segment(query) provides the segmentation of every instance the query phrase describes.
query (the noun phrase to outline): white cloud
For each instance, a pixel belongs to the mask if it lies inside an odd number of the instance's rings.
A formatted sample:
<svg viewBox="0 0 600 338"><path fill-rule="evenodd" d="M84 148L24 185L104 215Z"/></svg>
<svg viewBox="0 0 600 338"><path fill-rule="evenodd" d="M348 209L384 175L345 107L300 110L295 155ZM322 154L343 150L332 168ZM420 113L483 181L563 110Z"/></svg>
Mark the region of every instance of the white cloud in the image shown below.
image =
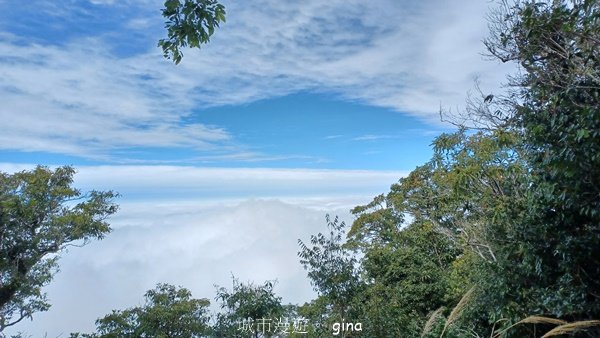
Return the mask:
<svg viewBox="0 0 600 338"><path fill-rule="evenodd" d="M352 140L357 141L371 141L383 139L397 138L399 136L395 135L378 135L366 134L368 135L364 135L353 138Z"/></svg>
<svg viewBox="0 0 600 338"><path fill-rule="evenodd" d="M216 305L214 284L230 287L232 274L244 281L260 282L275 279L279 281L276 291L286 302L301 303L315 297L304 270L297 259L298 239L309 240L310 234L325 231L325 213L332 212L349 219L347 210L333 209L316 210L275 200L249 200L235 205L208 206L200 204L175 205L147 204L141 209L146 213L130 215L125 212L114 218L114 222L148 222L145 226L120 226L101 242L95 242L83 248L71 248L60 261L61 271L47 288L52 307L50 311L34 315L34 321L21 324L14 328L40 338L47 331L49 338L75 331L92 331L95 319L109 313L113 309L123 309L141 303L144 292L161 281L188 287L197 298L208 297Z"/></svg>
<svg viewBox="0 0 600 338"><path fill-rule="evenodd" d="M111 150L133 147L173 147L209 150L226 143L231 139L229 133L221 128L195 123L183 123L182 118L188 115L186 111L193 104L192 100L181 97L174 98L155 88L147 87L137 79L144 75L120 61L108 55L101 43L95 40L88 40L85 47L80 45L63 48L33 45L25 47L0 42L0 55L11 62L0 62L0 85L4 97L0 118L5 121L0 128L0 148L30 151L46 151L83 156L109 156Z"/></svg>
<svg viewBox="0 0 600 338"><path fill-rule="evenodd" d="M82 166L76 168L75 184L83 191L96 190L111 190L121 193L123 201L191 201L238 200L248 198L291 198L297 203L298 199L333 198L337 200L359 196L373 196L387 190L390 185L407 173L399 171L336 170L304 169L240 168L204 168L184 166L131 166ZM0 171L13 172L30 169L34 165L0 163Z"/></svg>
<svg viewBox="0 0 600 338"><path fill-rule="evenodd" d="M95 5L113 5L115 2L115 0L90 0L91 3Z"/></svg>
<svg viewBox="0 0 600 338"><path fill-rule="evenodd" d="M137 30L147 29L151 27L152 27L153 23L150 18L136 18L128 21L127 26L129 28Z"/></svg>
<svg viewBox="0 0 600 338"><path fill-rule="evenodd" d="M176 147L197 149L201 154L216 148L231 154L241 151L230 144L236 137L221 127L184 122L194 108L232 104L241 104L300 91L330 92L347 99L363 101L368 104L387 107L437 123L439 105L454 109L462 107L467 92L473 85L473 78L480 74L484 90L495 90L509 68L483 60L481 40L487 31L484 17L488 4L479 0L453 2L433 0L419 2L338 0L327 1L309 0L303 2L264 0L248 2L226 2L228 20L201 51L185 51L184 61L177 67L164 60L153 42L162 35L151 29L145 30L150 38L147 53L118 58L110 53L110 38L94 37L72 41L61 47L30 44L10 38L0 42L0 90L3 100L0 116L5 122L0 128L0 144L1 148L30 151L41 150L81 156L109 158L112 150L132 147ZM147 24L149 15L161 25L157 11L161 2L140 1L140 16L131 18L123 26L137 29Z"/></svg>
<svg viewBox="0 0 600 338"><path fill-rule="evenodd" d="M481 41L487 33L485 18L487 3L476 0L453 2L432 0L419 2L379 1L333 1L323 2L314 0L295 3L276 1L258 1L251 5L232 3L230 7L230 19L205 51L205 60L226 60L221 77L230 69L241 79L244 95L237 96L235 90L222 97L225 103L249 100L248 90L254 88L254 97L284 94L299 89L330 91L351 99L356 99L372 104L388 107L432 121L438 121L439 104L453 108L463 105L467 90L473 86L473 76L481 74L485 86L496 85L507 69L492 62L485 62L479 54L483 47ZM226 86L219 79L215 79L215 85ZM268 89L270 84L278 91L274 92Z"/></svg>

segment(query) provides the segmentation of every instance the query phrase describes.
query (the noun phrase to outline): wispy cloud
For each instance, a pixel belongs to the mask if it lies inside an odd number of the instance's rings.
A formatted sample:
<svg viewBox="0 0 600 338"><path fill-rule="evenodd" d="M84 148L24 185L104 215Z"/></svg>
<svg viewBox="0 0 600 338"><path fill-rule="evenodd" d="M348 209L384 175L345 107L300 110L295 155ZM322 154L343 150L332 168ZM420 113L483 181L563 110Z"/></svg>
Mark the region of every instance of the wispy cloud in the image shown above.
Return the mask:
<svg viewBox="0 0 600 338"><path fill-rule="evenodd" d="M372 141L384 139L388 139L400 137L396 135L363 135L354 138L351 140L358 141Z"/></svg>
<svg viewBox="0 0 600 338"><path fill-rule="evenodd" d="M97 156L109 157L114 150L141 147L187 148L208 151L228 145L232 135L222 128L198 123L187 123L183 121L193 104L193 100L177 95L170 95L159 79L154 82L139 80L146 74L137 70L132 66L107 54L107 47L95 40L87 40L85 46L81 44L70 46L66 51L58 47L33 45L29 46L18 46L9 42L0 42L0 86L4 102L0 110L0 118L7 123L0 124L0 148L30 151L45 151L90 157Z"/></svg>
<svg viewBox="0 0 600 338"><path fill-rule="evenodd" d="M135 147L191 148L207 156L214 149L239 152L231 143L236 139L225 128L188 120L196 108L240 104L301 91L328 92L342 98L390 108L437 124L439 104L454 109L461 106L475 75L481 75L483 88L497 88L507 69L482 59L480 41L486 34L485 14L488 3L478 0L455 2L432 0L418 2L381 0L367 2L355 0L309 0L300 2L272 0L245 2L225 2L229 19L201 51L185 51L184 61L176 67L163 59L155 44L162 33L162 23L158 12L161 2L136 1L120 2L93 0L97 7L115 6L132 16L108 32L106 27L95 36L90 33L56 45L47 42L36 44L28 43L28 37L0 40L0 94L3 98L0 116L6 123L0 126L0 148L30 151L40 150L81 156L110 158L113 150ZM120 46L135 42L148 44L136 48L139 52L126 56L114 52L114 32L120 32ZM70 15L66 8L42 1L49 12L53 7L57 17ZM145 35L145 39L127 39L128 28ZM157 19L151 29L146 29L149 17ZM88 13L95 8L78 9Z"/></svg>
<svg viewBox="0 0 600 338"><path fill-rule="evenodd" d="M249 152L240 152L221 155L203 156L196 157L187 161L188 162L198 162L205 163L220 162L224 160L240 162L267 162L289 160L303 160L312 163L323 163L329 161L325 158L315 157L303 155L291 155L275 156L257 152L247 151Z"/></svg>
<svg viewBox="0 0 600 338"><path fill-rule="evenodd" d="M358 195L367 196L379 194L407 173L400 171L337 170L307 169L238 168L201 168L188 166L108 165L106 166L82 166L77 168L76 183L83 190L113 190L119 192L127 201L146 200L200 200L241 199L250 197L263 198L277 198L300 197L307 198L338 197ZM33 168L33 165L22 164L0 163L0 171L13 172Z"/></svg>
<svg viewBox="0 0 600 338"><path fill-rule="evenodd" d="M313 89L335 92L345 97L387 107L436 122L440 102L447 107L463 106L465 94L472 87L474 75L481 74L488 85L497 81L507 69L499 69L496 64L483 61L479 54L482 50L481 40L486 34L485 14L488 4L475 0L458 3L442 1L403 2L379 0L367 3L363 1L307 1L296 4L278 1L260 1L249 4L231 4L231 19L209 49L214 54L231 61L235 74L252 78L256 96L275 95L299 89ZM264 86L263 80L276 80L274 87L278 89L272 95ZM233 66L241 55L244 59L243 67ZM231 96L225 100L249 99Z"/></svg>

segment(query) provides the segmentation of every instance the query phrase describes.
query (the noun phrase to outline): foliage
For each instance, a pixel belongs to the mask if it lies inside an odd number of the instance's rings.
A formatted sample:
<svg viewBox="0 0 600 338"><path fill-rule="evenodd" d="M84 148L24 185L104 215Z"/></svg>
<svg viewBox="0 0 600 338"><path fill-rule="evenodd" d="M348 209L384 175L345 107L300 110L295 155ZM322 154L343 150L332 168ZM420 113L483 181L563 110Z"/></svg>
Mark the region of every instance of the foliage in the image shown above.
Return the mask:
<svg viewBox="0 0 600 338"><path fill-rule="evenodd" d="M374 331L371 335L381 337L416 336L428 314L438 308L449 305L449 270L459 251L446 236L435 231L430 224L414 223L402 230L390 245L373 247L366 252L363 262L364 274L368 284L361 298L363 320L369 323L368 327Z"/></svg>
<svg viewBox="0 0 600 338"><path fill-rule="evenodd" d="M251 283L240 283L238 279L232 277L233 282L232 291L222 287L218 287L216 299L221 302L221 308L225 311L217 315L216 321L211 334L216 337L259 337L263 330L266 336L271 336L275 333L270 328L267 333L266 325L268 320L275 320L283 317L285 310L281 303L281 298L277 296L274 292L275 281L267 281L260 285L255 285ZM245 328L240 330L246 324Z"/></svg>
<svg viewBox="0 0 600 338"><path fill-rule="evenodd" d="M362 263L368 287L363 296L364 315L378 332L372 332L372 336L418 336L429 314L440 307L451 308L476 280L485 275L486 266L495 262L505 225L492 223L505 213L508 206L516 202L508 196L516 194L515 183L519 183L525 170L513 146L517 138L505 131L481 132L469 135L463 130L456 133L441 135L434 143L434 157L392 186L389 194L377 196L371 203L353 209L356 219L349 234L349 244L365 253Z"/></svg>
<svg viewBox="0 0 600 338"><path fill-rule="evenodd" d="M163 49L164 58L172 59L175 64L179 64L183 56L180 48L188 46L192 48L200 48L201 44L209 42L210 38L221 22L225 22L225 9L223 5L214 0L166 0L161 13L166 20L165 25L168 35L167 39L160 39L157 45Z"/></svg>
<svg viewBox="0 0 600 338"><path fill-rule="evenodd" d="M516 61L523 71L523 75L512 78L511 84L518 95L512 103L518 113L515 127L523 130L523 141L527 162L531 172L530 185L526 196L527 214L518 221L510 258L519 265L507 264L501 268L508 287L520 291L510 300L519 304L518 310L528 314L548 315L569 320L594 319L600 317L600 178L600 144L598 140L600 134L600 2L592 0L580 1L522 1L511 7L506 6L492 36L486 43L491 54L504 61Z"/></svg>
<svg viewBox="0 0 600 338"><path fill-rule="evenodd" d="M330 319L332 315L331 312L331 307L326 296L318 296L317 298L298 307L297 311L297 315L307 319L310 324L308 328L308 332L305 336L305 338L310 338L323 337L329 335L331 332L331 326Z"/></svg>
<svg viewBox="0 0 600 338"><path fill-rule="evenodd" d="M74 170L69 167L61 167L54 170L39 166L30 171L24 171L13 174L0 173L0 332L5 328L15 324L25 318L31 318L34 312L46 310L50 307L41 288L50 282L56 270L59 255L69 246L80 246L92 239L100 239L111 230L105 218L116 212L117 206L110 201L117 195L112 192L102 192L94 191L84 194L72 187Z"/></svg>
<svg viewBox="0 0 600 338"><path fill-rule="evenodd" d="M77 333L71 334L71 338L121 338L154 337L158 338L181 337L202 337L207 333L209 317L207 313L207 308L210 304L207 299L193 299L190 291L184 288L174 286L167 284L158 284L155 289L145 292L145 305L124 310L113 310L112 313L96 321L97 333L91 334L81 334Z"/></svg>
<svg viewBox="0 0 600 338"><path fill-rule="evenodd" d="M308 276L315 291L327 301L331 308L326 310L330 311L329 319L337 321L350 317L352 309L352 298L361 290L362 286L356 266L357 260L350 250L345 248L343 239L345 223L339 221L337 216L332 222L328 214L326 219L329 232L326 234L320 233L316 235L311 235L310 243L311 247L305 244L302 240L298 240L300 248L298 254L301 263L308 272Z"/></svg>

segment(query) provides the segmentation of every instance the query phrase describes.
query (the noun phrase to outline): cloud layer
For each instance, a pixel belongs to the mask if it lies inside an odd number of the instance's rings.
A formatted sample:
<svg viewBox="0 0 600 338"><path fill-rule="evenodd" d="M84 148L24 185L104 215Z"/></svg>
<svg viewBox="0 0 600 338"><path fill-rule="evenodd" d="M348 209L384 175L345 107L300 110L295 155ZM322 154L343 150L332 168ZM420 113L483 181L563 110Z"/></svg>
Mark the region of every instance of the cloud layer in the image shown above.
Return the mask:
<svg viewBox="0 0 600 338"><path fill-rule="evenodd" d="M338 214L348 220L348 211L341 209L313 209L276 200L248 200L237 204L215 206L191 203L175 205L148 203L131 215L125 211L113 220L121 224L124 219L128 223L146 222L145 226L119 226L105 239L82 248L71 248L60 261L61 271L46 289L53 308L49 312L36 314L33 322L25 322L13 328L41 338L47 331L49 338L75 331L92 331L95 319L109 313L113 309L122 309L140 304L145 291L154 287L156 283L165 282L186 287L193 291L194 297L210 299L216 309L214 284L231 288L231 274L243 281L261 282L275 279L279 281L276 291L287 302L302 303L315 297L297 257L297 239L309 240L311 234L326 230L324 217L326 213ZM145 211L143 217L138 211Z"/></svg>
<svg viewBox="0 0 600 338"><path fill-rule="evenodd" d="M244 281L260 282L278 278L277 292L287 302L300 303L311 299L315 296L297 257L297 239L310 240L310 235L326 230L325 214L338 215L349 224L353 220L348 210L356 205L368 203L374 195L383 192L400 177L403 173L362 171L264 169L203 169L183 167L161 167L135 166L113 167L80 167L74 183L83 189L113 189L122 193L119 212L110 220L114 230L105 239L82 248L73 248L63 254L55 280L46 288L52 307L49 312L34 315L34 321L21 323L9 332L24 331L36 337L65 335L74 331L91 331L95 319L111 311L137 305L141 302L143 293L159 282L166 282L190 288L196 297L214 298L214 284L230 287L232 274ZM27 169L32 166L0 164L0 170L10 172Z"/></svg>

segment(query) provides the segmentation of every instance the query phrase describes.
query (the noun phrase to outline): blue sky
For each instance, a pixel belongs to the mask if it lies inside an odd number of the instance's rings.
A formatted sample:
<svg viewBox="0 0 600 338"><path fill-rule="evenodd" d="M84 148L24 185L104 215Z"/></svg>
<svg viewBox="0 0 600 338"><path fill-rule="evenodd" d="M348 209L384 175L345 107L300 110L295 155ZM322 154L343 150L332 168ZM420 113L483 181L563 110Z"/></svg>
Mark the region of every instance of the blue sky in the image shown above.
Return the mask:
<svg viewBox="0 0 600 338"><path fill-rule="evenodd" d="M137 304L142 294L159 281L185 285L199 297L213 297L213 284L226 285L232 272L244 280L280 279L279 290L285 301L303 302L314 295L296 256L296 241L324 229L324 214L336 214L351 223L350 208L370 200L431 156L430 143L439 133L453 129L439 120L439 108L461 111L477 77L485 93L498 92L509 68L484 59L482 41L487 31L485 16L489 1L314 0L296 1L279 0L225 1L227 21L201 50L185 50L182 63L176 66L163 58L155 43L164 35L160 0L36 0L22 2L0 1L0 171L12 172L36 165L73 165L78 171L74 183L83 190L98 189L120 191L120 212L112 218L114 230L104 241L64 254L60 272L46 290L54 307L15 328L39 336L91 329L96 318L115 309Z"/></svg>
<svg viewBox="0 0 600 338"><path fill-rule="evenodd" d="M496 80L497 64L483 61L476 48L480 48L482 21L464 20L466 15L480 16L485 9L480 3L464 12L442 1L407 2L378 0L367 5L360 2L343 3L258 1L247 4L225 2L229 19L203 50L185 51L184 62L177 67L163 59L155 43L164 35L159 1L35 1L22 3L0 2L2 33L0 37L0 94L5 98L1 113L5 120L0 139L0 148L5 162L87 165L108 164L166 164L199 166L409 170L429 158L431 138L449 127L439 122L438 108L460 109L475 76L485 75L484 80Z"/></svg>

